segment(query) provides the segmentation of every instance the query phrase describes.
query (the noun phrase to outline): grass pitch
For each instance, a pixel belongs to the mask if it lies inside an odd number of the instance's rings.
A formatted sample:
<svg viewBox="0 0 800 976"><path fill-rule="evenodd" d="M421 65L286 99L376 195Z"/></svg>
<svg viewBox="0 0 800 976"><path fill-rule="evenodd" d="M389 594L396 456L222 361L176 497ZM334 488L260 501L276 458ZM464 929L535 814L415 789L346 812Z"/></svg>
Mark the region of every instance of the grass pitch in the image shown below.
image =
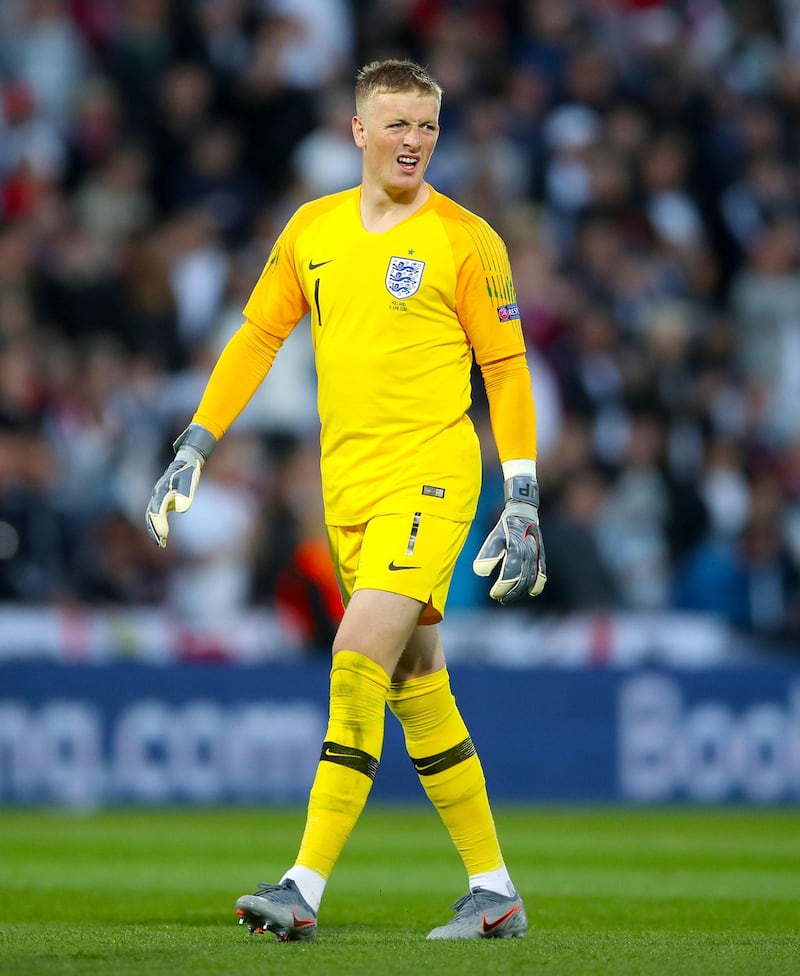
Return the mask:
<svg viewBox="0 0 800 976"><path fill-rule="evenodd" d="M678 974L682 976L786 976L800 972L800 815L795 811L559 809L498 808L496 817L507 859L526 901L530 928L525 940L426 943L426 931L452 917L447 906L466 890L463 871L434 812L424 807L403 809L369 806L357 827L328 886L316 944L278 944L269 936L251 936L235 923L234 898L253 889L258 880L275 880L294 857L303 822L302 811L246 810L114 811L83 815L41 811L0 811L0 972L6 976L209 974L290 973L294 976L426 974L557 974L561 976Z"/></svg>

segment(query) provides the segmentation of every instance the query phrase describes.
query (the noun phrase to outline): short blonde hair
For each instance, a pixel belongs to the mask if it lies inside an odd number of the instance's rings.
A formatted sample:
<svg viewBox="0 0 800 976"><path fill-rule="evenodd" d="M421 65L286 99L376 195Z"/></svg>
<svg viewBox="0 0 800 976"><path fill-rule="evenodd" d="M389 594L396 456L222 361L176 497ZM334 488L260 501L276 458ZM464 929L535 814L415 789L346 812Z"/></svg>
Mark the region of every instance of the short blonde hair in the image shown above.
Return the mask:
<svg viewBox="0 0 800 976"><path fill-rule="evenodd" d="M373 60L357 72L355 92L356 111L360 115L366 102L376 94L382 94L413 91L422 95L431 95L437 99L437 107L441 105L443 90L426 68L410 60L398 59Z"/></svg>

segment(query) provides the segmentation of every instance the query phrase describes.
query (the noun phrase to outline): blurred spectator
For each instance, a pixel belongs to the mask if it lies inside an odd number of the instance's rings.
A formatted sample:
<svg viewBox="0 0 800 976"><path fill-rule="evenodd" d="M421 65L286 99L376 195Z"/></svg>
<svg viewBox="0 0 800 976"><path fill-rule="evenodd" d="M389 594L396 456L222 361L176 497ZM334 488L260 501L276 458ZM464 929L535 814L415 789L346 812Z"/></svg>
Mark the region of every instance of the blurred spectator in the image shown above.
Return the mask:
<svg viewBox="0 0 800 976"><path fill-rule="evenodd" d="M642 179L645 209L649 223L657 237L673 253L680 255L687 254L695 260L705 243L706 232L701 207L692 197L692 157L690 147L684 135L675 131L662 134L645 149L642 161ZM691 272L691 266L687 266L685 272Z"/></svg>
<svg viewBox="0 0 800 976"><path fill-rule="evenodd" d="M752 518L740 534L732 539L709 538L691 554L676 576L675 605L681 609L714 613L739 630L795 650L800 639L800 573L796 562L786 548L775 512Z"/></svg>
<svg viewBox="0 0 800 976"><path fill-rule="evenodd" d="M523 198L529 183L528 158L512 137L513 124L504 101L495 98L475 97L466 109L458 137L443 140L442 146L437 148L435 173L442 175L442 193L450 187L459 187L464 206L483 215L488 221L496 223L503 208L511 201ZM438 158L438 148L443 149L442 158Z"/></svg>
<svg viewBox="0 0 800 976"><path fill-rule="evenodd" d="M310 643L326 643L337 609L311 461L318 437L313 343L303 321L279 353L279 366L246 408L196 502L195 518L165 554L147 549L140 512L167 445L183 427L222 345L242 323L241 311L287 215L306 198L358 182L360 163L349 134L354 70L371 57L408 54L429 64L448 94L430 181L494 222L508 243L539 413L539 464L550 578L543 602L520 612L687 608L718 613L745 634L789 646L798 639L797 578L800 565L800 186L796 171L800 98L797 3L574 3L474 4L315 0L7 0L0 8L0 590L3 599L146 603L169 591L169 605L181 612L232 613L254 602L275 606ZM454 578L450 607L490 606L485 585L471 574L471 539ZM494 519L496 460L490 448L477 526ZM489 421L478 392L473 412L479 435Z"/></svg>
<svg viewBox="0 0 800 976"><path fill-rule="evenodd" d="M69 554L72 543L66 514L60 507L59 488L52 447L34 424L21 423L12 425L0 424L0 599L38 604L68 599L74 592L74 579L70 578Z"/></svg>
<svg viewBox="0 0 800 976"><path fill-rule="evenodd" d="M558 495L543 506L542 517L548 528L547 549L548 582L542 597L544 607L563 613L574 611L608 611L620 605L621 596L610 564L601 551L600 538L600 524L604 516L607 488L606 481L601 472L587 467L574 471L560 488Z"/></svg>
<svg viewBox="0 0 800 976"><path fill-rule="evenodd" d="M179 54L174 33L169 0L129 0L119 6L118 16L103 48L103 68L116 87L125 106L129 124L136 135L151 139L159 118L161 88L165 74L169 71Z"/></svg>
<svg viewBox="0 0 800 976"><path fill-rule="evenodd" d="M203 60L210 68L220 100L225 104L230 101L237 77L245 67L250 55L249 21L248 12L250 5L247 0L199 0L188 5L197 47Z"/></svg>
<svg viewBox="0 0 800 976"><path fill-rule="evenodd" d="M580 212L590 204L592 199L591 160L591 151L601 136L601 119L593 109L586 106L574 104L558 104L544 119L543 126L548 155L544 173L544 198L561 229L558 235L562 249L572 245L574 222Z"/></svg>
<svg viewBox="0 0 800 976"><path fill-rule="evenodd" d="M800 222L787 218L767 227L754 239L750 259L734 280L731 291L731 302L738 334L737 356L740 368L747 382L763 390L768 400L768 411L766 436L782 439L800 428L800 404L797 393L800 386Z"/></svg>
<svg viewBox="0 0 800 976"><path fill-rule="evenodd" d="M66 161L65 140L56 129L37 113L34 92L23 82L15 80L3 86L0 107L0 177L7 179L15 173L22 173L27 167L33 175L45 180L59 179L64 173ZM5 215L14 215L14 211L8 205L8 191L6 191L6 203L3 209Z"/></svg>
<svg viewBox="0 0 800 976"><path fill-rule="evenodd" d="M302 191L309 199L328 193L334 193L358 184L361 174L361 155L352 138L351 121L354 112L352 93L349 86L329 89L320 96L320 123L298 142L291 155L291 165Z"/></svg>
<svg viewBox="0 0 800 976"><path fill-rule="evenodd" d="M181 340L187 347L205 341L212 332L222 305L230 260L219 234L219 229L213 215L202 209L190 209L177 214L165 227L164 252L176 306L178 330Z"/></svg>
<svg viewBox="0 0 800 976"><path fill-rule="evenodd" d="M120 253L120 310L117 328L129 352L133 355L146 357L156 367L166 374L175 373L187 363L188 354L178 330L177 302L170 279L165 246L162 234L158 229L130 234Z"/></svg>
<svg viewBox="0 0 800 976"><path fill-rule="evenodd" d="M38 117L56 132L61 133L68 127L71 115L73 93L85 76L89 66L86 44L70 14L70 6L67 0L28 0L17 8L20 16L0 33L0 60L6 77L14 78L26 86L31 94Z"/></svg>
<svg viewBox="0 0 800 976"><path fill-rule="evenodd" d="M275 478L274 493L264 514L267 524L265 543L258 558L254 594L256 600L273 604L291 632L297 634L304 644L326 653L344 611L324 527L319 466L319 446L316 439L303 441L287 441L285 454L280 458Z"/></svg>
<svg viewBox="0 0 800 976"><path fill-rule="evenodd" d="M750 488L744 472L744 458L740 444L733 440L718 438L709 444L699 491L709 514L711 535L718 539L728 540L741 535L749 519L751 503Z"/></svg>
<svg viewBox="0 0 800 976"><path fill-rule="evenodd" d="M37 307L42 320L68 339L79 342L91 337L113 331L119 312L117 270L114 251L110 249L106 240L83 224L73 223L58 228L50 243L47 265L40 270L37 282Z"/></svg>
<svg viewBox="0 0 800 976"><path fill-rule="evenodd" d="M177 209L199 209L210 216L223 242L229 245L235 245L241 242L249 228L257 195L249 175L243 172L241 165L242 148L240 136L230 125L217 122L198 132L188 147L186 163L169 193L171 204Z"/></svg>
<svg viewBox="0 0 800 976"><path fill-rule="evenodd" d="M276 66L283 81L291 87L321 91L340 78L341 73L352 65L353 47L353 32L351 8L344 0L259 0L260 10L279 20L282 42L276 53Z"/></svg>
<svg viewBox="0 0 800 976"><path fill-rule="evenodd" d="M77 543L77 597L91 605L120 605L141 606L162 604L168 584L172 561L159 558L159 552L142 540L139 525L120 511L111 509L98 518L95 531Z"/></svg>
<svg viewBox="0 0 800 976"><path fill-rule="evenodd" d="M657 415L648 410L631 417L626 443L622 469L608 491L599 530L601 553L615 579L623 605L632 610L664 609L670 605L673 567L676 561L705 534L707 521L705 509L693 486L674 480L666 464L664 428Z"/></svg>
<svg viewBox="0 0 800 976"><path fill-rule="evenodd" d="M125 108L114 85L104 78L95 76L84 83L75 93L72 124L65 138L68 154L68 184L71 188L86 176L87 171L103 166L112 154L129 136L125 129ZM151 149L148 143L147 150L148 157Z"/></svg>
<svg viewBox="0 0 800 976"><path fill-rule="evenodd" d="M292 182L293 175L290 164L292 152L302 138L314 128L318 118L317 100L311 91L288 82L279 69L280 51L285 39L284 25L266 20L255 31L250 59L239 77L235 93L235 119L243 140L244 156L248 169L258 181L265 199L271 203L279 200Z"/></svg>
<svg viewBox="0 0 800 976"><path fill-rule="evenodd" d="M89 172L74 193L74 208L78 220L101 247L112 249L133 234L146 228L155 217L155 205L149 193L149 166L145 149L135 145L121 145L114 148L101 165Z"/></svg>
<svg viewBox="0 0 800 976"><path fill-rule="evenodd" d="M204 483L207 488L180 526L175 528L169 543L174 550L175 567L167 586L166 601L171 608L197 622L232 619L247 606L251 588L251 567L255 544L263 461L256 439L232 434L225 438L204 472Z"/></svg>
<svg viewBox="0 0 800 976"><path fill-rule="evenodd" d="M163 212L168 213L177 207L172 195L179 191L189 163L189 155L195 139L205 132L212 120L214 104L213 77L208 68L199 62L182 60L175 63L167 62L160 76L156 94L158 111L154 116L150 140L154 161L153 183L157 200Z"/></svg>

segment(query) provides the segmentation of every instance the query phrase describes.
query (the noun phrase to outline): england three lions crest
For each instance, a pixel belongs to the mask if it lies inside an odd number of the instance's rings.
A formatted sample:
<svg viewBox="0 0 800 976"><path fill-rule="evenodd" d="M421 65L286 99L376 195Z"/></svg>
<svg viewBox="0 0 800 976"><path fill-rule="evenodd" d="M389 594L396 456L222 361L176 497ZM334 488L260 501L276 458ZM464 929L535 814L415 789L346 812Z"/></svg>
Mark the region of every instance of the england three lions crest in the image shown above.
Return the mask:
<svg viewBox="0 0 800 976"><path fill-rule="evenodd" d="M386 276L385 283L388 290L395 298L406 299L415 294L419 288L425 264L424 261L393 256L390 261Z"/></svg>

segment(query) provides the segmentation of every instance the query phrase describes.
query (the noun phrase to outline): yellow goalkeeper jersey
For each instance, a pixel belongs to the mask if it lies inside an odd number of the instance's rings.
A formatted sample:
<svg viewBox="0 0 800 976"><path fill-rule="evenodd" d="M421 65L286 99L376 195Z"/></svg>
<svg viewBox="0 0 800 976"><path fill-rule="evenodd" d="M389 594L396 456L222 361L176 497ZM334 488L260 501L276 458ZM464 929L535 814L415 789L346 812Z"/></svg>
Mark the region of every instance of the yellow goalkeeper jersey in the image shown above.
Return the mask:
<svg viewBox="0 0 800 976"><path fill-rule="evenodd" d="M359 212L360 190L356 188L310 202L299 208L282 232L246 305L244 328L281 342L309 310L318 379L318 406L321 423L321 467L326 522L338 525L360 524L373 515L407 511L431 512L456 520L473 519L480 489L481 469L478 440L467 412L471 403L471 368L473 351L478 364L493 363L525 352L508 257L503 241L485 221L433 189L422 208L385 233L370 233L364 227ZM218 433L233 419L219 416L219 404L226 400L219 389L206 394L194 419ZM235 377L218 368L208 386L235 383ZM511 456L534 456L534 444L528 450ZM208 402L215 403L214 415L208 413Z"/></svg>

